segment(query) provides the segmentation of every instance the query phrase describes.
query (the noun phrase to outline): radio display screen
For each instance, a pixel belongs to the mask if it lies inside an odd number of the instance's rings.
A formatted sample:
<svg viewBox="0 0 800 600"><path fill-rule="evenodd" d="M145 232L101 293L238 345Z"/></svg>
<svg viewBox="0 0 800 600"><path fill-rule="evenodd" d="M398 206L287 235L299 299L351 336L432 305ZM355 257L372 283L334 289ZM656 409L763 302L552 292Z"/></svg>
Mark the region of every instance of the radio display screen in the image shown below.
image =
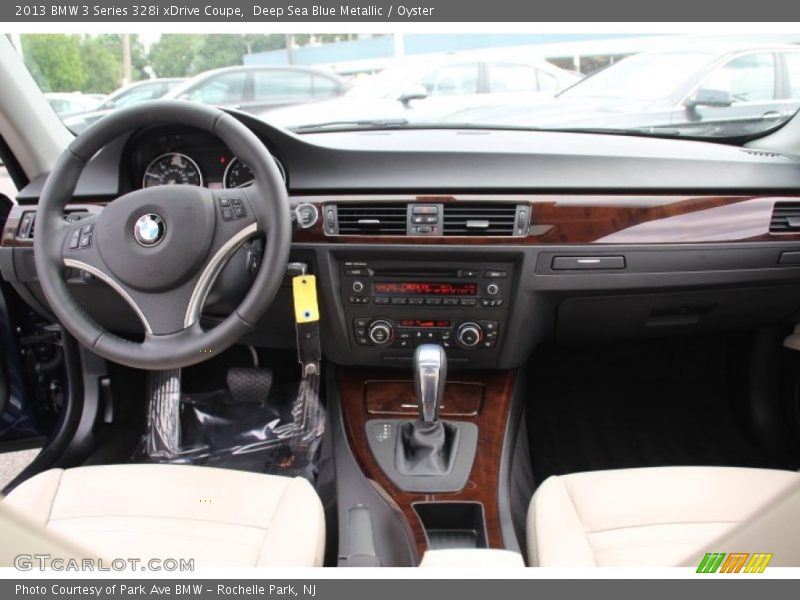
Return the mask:
<svg viewBox="0 0 800 600"><path fill-rule="evenodd" d="M445 296L473 296L477 295L477 284L469 282L423 282L377 282L373 284L373 289L375 294L397 295L422 295Z"/></svg>

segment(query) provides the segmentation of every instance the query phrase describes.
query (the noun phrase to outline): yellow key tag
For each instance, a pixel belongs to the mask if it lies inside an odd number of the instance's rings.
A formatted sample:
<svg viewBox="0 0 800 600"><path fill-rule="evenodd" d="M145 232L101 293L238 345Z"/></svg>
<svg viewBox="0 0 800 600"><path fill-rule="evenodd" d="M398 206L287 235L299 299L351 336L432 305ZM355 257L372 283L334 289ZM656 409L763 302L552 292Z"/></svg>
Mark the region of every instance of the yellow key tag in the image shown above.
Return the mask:
<svg viewBox="0 0 800 600"><path fill-rule="evenodd" d="M296 322L300 324L319 321L319 312L317 300L316 285L316 278L312 275L302 275L293 277L292 283L293 287L293 294Z"/></svg>

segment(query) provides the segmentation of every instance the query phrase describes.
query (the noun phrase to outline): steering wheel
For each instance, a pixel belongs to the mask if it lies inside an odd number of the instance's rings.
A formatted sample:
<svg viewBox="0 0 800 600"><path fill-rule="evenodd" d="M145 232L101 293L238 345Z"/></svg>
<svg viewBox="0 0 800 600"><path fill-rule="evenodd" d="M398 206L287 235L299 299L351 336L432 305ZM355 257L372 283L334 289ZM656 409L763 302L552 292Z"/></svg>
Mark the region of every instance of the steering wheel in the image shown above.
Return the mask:
<svg viewBox="0 0 800 600"><path fill-rule="evenodd" d="M59 157L42 191L37 211L34 243L35 263L42 289L54 314L74 337L96 354L124 365L146 369L176 368L198 363L231 346L258 323L280 287L288 259L291 240L291 224L288 199L281 173L263 143L237 119L218 109L181 100L144 103L113 112L81 133ZM132 129L159 124L187 125L210 133L222 140L233 153L252 168L255 178L252 186L230 190L215 190L189 185L171 185L141 189L116 198L98 214L71 223L65 219L64 210L88 161L109 142ZM267 236L261 265L250 288L240 305L215 327L205 332L200 325L200 312L210 288L227 261L246 240L261 233ZM64 279L65 268L84 270L110 286L132 307L144 326L145 334L141 344L118 337L97 324L77 303Z"/></svg>

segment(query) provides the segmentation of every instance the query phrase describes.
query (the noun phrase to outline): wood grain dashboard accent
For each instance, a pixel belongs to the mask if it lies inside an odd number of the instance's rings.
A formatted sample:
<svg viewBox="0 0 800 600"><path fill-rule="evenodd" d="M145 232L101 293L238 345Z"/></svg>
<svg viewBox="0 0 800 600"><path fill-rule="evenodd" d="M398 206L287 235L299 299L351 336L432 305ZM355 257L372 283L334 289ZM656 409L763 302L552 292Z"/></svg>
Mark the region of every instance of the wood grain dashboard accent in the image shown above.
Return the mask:
<svg viewBox="0 0 800 600"><path fill-rule="evenodd" d="M515 245L582 244L655 244L766 241L800 241L800 232L770 233L769 226L775 202L800 202L800 195L702 195L560 194L544 195L498 194L494 195L384 195L291 196L291 205L310 203L317 208L321 217L313 227L294 231L293 241L297 243L441 245ZM471 236L327 235L323 229L324 207L330 204L345 204L349 202L465 203L490 200L512 204L527 204L531 207L528 234L523 236ZM35 206L17 206L13 207L5 225L0 242L3 247L30 247L33 240L18 238L17 233L24 212L35 210ZM99 200L95 203L76 203L68 206L69 211L99 211L108 200Z"/></svg>
<svg viewBox="0 0 800 600"><path fill-rule="evenodd" d="M474 401L474 387L482 389L482 400L477 415L454 418L456 420L472 422L478 426L479 436L476 456L468 482L463 490L453 493L426 494L405 492L396 487L381 470L369 449L365 428L367 421L375 417L369 410L376 405L375 394L369 390L379 383L380 396L385 397L395 392L404 397L412 384L410 372L405 379L399 372L374 369L338 368L338 379L342 415L349 444L363 472L403 514L414 540L419 561L427 546L426 538L420 520L412 506L415 502L430 501L453 501L480 502L484 507L489 547L504 548L500 524L498 490L501 453L510 406L515 373L510 371L453 374L448 382L443 401L444 406L457 406ZM459 397L466 393L468 398ZM413 419L414 412L408 414Z"/></svg>
<svg viewBox="0 0 800 600"><path fill-rule="evenodd" d="M295 233L295 242L341 244L477 245L602 244L655 244L758 241L799 241L800 233L769 233L769 226L774 204L779 201L799 202L800 196L785 195L763 196L726 195L600 195L596 194L420 196L402 195L296 197L292 200L313 203L323 216L325 205L351 202L465 203L473 201L495 201L531 205L530 227L526 236L441 236L435 237L388 235L325 235L321 220L314 227Z"/></svg>

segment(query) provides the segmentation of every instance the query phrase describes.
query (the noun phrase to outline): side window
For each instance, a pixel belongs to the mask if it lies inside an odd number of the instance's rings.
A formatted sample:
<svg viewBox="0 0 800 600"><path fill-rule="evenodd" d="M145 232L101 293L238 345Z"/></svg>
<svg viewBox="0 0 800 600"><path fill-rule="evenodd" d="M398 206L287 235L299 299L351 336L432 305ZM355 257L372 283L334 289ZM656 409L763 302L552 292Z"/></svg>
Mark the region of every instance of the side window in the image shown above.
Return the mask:
<svg viewBox="0 0 800 600"><path fill-rule="evenodd" d="M60 99L52 99L52 98L48 100L50 105L57 114L67 112L70 108L70 104L68 101Z"/></svg>
<svg viewBox="0 0 800 600"><path fill-rule="evenodd" d="M430 96L459 95L476 94L478 86L478 63L449 64L433 71L421 81Z"/></svg>
<svg viewBox="0 0 800 600"><path fill-rule="evenodd" d="M800 52L788 52L783 53L788 79L787 85L788 91L788 98L795 100L800 99Z"/></svg>
<svg viewBox="0 0 800 600"><path fill-rule="evenodd" d="M299 71L276 71L258 71L253 74L254 96L255 101L263 100L289 98L306 98L312 96L312 80L310 74Z"/></svg>
<svg viewBox="0 0 800 600"><path fill-rule="evenodd" d="M494 93L521 92L534 92L538 90L537 73L537 69L531 66L527 65L508 63L488 63L489 83L489 92Z"/></svg>
<svg viewBox="0 0 800 600"><path fill-rule="evenodd" d="M189 94L189 99L195 101L208 104L233 104L241 102L244 94L246 78L247 76L246 72L237 72L233 73L228 73L216 76L202 83Z"/></svg>
<svg viewBox="0 0 800 600"><path fill-rule="evenodd" d="M338 85L335 81L325 77L315 75L313 78L313 96L318 97L323 97L336 95L338 90Z"/></svg>
<svg viewBox="0 0 800 600"><path fill-rule="evenodd" d="M744 55L731 60L714 71L701 84L700 88L725 91L729 93L734 104L738 103L767 101L775 99L775 86L776 72L774 55L769 52L758 52Z"/></svg>

